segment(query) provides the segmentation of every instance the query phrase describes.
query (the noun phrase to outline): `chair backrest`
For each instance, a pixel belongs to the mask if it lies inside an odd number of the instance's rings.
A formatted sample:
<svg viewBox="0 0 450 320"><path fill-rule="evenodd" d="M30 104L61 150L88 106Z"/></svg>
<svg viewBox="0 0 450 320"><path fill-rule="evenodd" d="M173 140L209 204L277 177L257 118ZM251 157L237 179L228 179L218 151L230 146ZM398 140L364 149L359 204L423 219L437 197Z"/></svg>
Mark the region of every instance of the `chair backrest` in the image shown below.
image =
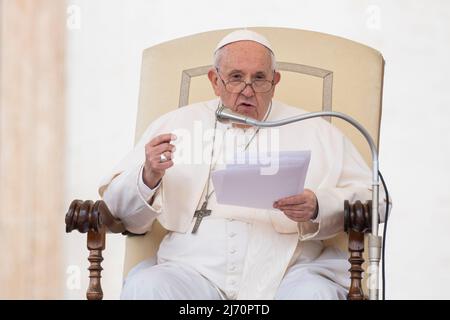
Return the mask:
<svg viewBox="0 0 450 320"><path fill-rule="evenodd" d="M340 111L357 119L370 133L378 145L381 111L384 61L382 55L377 51L364 45L343 38L321 33L295 29L258 27L249 28L266 36L273 46L282 78L275 91L275 99L310 111L327 110ZM214 94L206 74L213 61L212 53L219 40L234 29L227 29L202 33L177 39L154 46L144 51L142 63L139 104L136 129L136 142L150 123L163 114L188 104L215 98ZM153 227L152 232L142 237L127 237L124 270L124 276L137 263L155 254L160 242L166 232L157 222ZM349 137L364 157L370 164L370 152L363 137L354 128L340 120L328 119ZM343 233L327 243L337 245L347 251L347 236Z"/></svg>

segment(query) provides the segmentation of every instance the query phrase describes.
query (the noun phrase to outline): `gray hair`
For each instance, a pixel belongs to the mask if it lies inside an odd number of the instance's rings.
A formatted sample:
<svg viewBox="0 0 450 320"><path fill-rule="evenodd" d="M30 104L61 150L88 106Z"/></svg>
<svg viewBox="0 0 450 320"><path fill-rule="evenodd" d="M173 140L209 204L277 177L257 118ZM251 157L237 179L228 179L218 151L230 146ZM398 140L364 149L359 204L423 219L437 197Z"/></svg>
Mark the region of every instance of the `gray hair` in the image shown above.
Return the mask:
<svg viewBox="0 0 450 320"><path fill-rule="evenodd" d="M219 65L223 55L223 49L227 46L224 46L217 50L214 55L214 67L218 69L219 67ZM273 52L267 48L271 58L271 67L272 71L275 71L277 67L276 62L275 56Z"/></svg>

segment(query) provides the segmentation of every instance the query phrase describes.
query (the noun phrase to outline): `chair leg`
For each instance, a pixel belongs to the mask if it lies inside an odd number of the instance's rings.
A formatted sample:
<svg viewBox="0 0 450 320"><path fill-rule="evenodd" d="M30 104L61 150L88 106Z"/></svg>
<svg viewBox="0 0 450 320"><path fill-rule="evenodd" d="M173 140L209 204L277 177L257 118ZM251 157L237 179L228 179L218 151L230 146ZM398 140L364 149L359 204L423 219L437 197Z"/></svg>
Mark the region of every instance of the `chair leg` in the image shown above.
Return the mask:
<svg viewBox="0 0 450 320"><path fill-rule="evenodd" d="M101 262L103 261L102 252L105 248L105 230L97 231L88 231L87 246L90 252L88 259L90 263L89 269L89 286L87 290L87 296L86 294L88 300L102 300L103 296L103 292L101 286L101 272L103 269L101 266Z"/></svg>
<svg viewBox="0 0 450 320"><path fill-rule="evenodd" d="M90 253L88 259L90 263L88 270L90 280L86 296L88 300L101 300L103 297L103 292L101 286L101 270L102 272L101 262L103 261L102 252L105 248L106 232L115 233L125 233L126 229L121 221L113 216L104 201L100 200L94 202L90 200L85 201L79 200L73 200L65 217L66 231L68 233L74 230L84 233L88 232L87 239L87 246Z"/></svg>
<svg viewBox="0 0 450 320"><path fill-rule="evenodd" d="M362 274L364 271L362 265L364 261L363 257L364 247L364 233L355 231L353 230L349 230L349 242L348 244L350 255L349 261L351 265L350 271L351 283L347 300L364 300L364 293L362 287Z"/></svg>

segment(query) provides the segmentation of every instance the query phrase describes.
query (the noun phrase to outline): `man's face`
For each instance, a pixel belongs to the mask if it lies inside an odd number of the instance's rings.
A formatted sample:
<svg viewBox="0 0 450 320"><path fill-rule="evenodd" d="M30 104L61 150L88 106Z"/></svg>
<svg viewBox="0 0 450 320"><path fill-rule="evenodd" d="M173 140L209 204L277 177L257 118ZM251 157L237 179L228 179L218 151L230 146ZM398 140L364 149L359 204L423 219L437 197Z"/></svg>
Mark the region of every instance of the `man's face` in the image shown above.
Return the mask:
<svg viewBox="0 0 450 320"><path fill-rule="evenodd" d="M225 106L240 114L245 115L262 121L274 94L275 85L280 81L280 73L272 71L271 57L268 49L259 43L252 41L241 41L229 44L223 48L218 70L212 69L209 71L208 76L212 84L215 94L220 97ZM251 85L247 85L240 93L230 93L226 88L224 84L230 81L237 81L240 80L249 83L255 80L264 80L273 81L274 84L268 92L261 93L255 92Z"/></svg>

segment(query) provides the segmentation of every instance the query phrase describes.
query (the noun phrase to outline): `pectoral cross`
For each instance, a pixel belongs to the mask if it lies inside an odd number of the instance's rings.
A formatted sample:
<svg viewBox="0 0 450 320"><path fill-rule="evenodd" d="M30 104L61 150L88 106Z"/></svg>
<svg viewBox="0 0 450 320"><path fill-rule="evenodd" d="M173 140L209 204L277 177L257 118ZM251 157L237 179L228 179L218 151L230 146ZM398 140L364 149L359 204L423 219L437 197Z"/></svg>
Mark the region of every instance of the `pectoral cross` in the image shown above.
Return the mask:
<svg viewBox="0 0 450 320"><path fill-rule="evenodd" d="M211 215L211 210L209 210L205 207L207 207L207 201L204 201L200 210L196 210L194 214L194 217L196 217L196 221L194 227L192 231L192 233L196 233L197 229L198 229L203 218L208 216Z"/></svg>

